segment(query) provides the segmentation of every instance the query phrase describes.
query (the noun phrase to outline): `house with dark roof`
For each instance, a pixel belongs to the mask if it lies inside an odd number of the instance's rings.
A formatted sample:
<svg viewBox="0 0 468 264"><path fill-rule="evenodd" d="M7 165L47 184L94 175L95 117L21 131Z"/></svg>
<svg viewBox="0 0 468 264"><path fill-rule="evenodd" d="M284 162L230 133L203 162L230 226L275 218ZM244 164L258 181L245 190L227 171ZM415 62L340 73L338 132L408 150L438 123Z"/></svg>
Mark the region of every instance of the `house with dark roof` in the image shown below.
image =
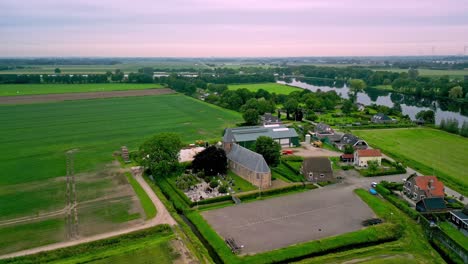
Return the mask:
<svg viewBox="0 0 468 264"><path fill-rule="evenodd" d="M444 193L444 186L442 182L438 180L435 176L420 176L412 175L407 178L403 187L403 191L408 197L417 202L425 198L444 198L445 194Z"/></svg>
<svg viewBox="0 0 468 264"><path fill-rule="evenodd" d="M322 138L327 137L325 136L330 136L335 134L334 130L328 125L323 123L318 123L314 128L314 132L317 137L321 139Z"/></svg>
<svg viewBox="0 0 468 264"><path fill-rule="evenodd" d="M319 182L332 181L334 180L332 167L331 162L327 157L308 157L310 158L305 158L303 162L300 170L302 174L308 181L315 182Z"/></svg>
<svg viewBox="0 0 468 264"><path fill-rule="evenodd" d="M468 204L462 209L464 210L454 210L450 212L449 218L452 223L457 226L460 230L465 230L463 231L468 232Z"/></svg>
<svg viewBox="0 0 468 264"><path fill-rule="evenodd" d="M380 167L381 163L382 155L379 149L359 149L361 150L356 150L354 153L354 164L360 167L367 167L369 161L377 161L377 162Z"/></svg>
<svg viewBox="0 0 468 264"><path fill-rule="evenodd" d="M267 125L263 126L251 126L247 127L227 128L225 129L223 139L223 146L227 153L230 149L233 143L235 143L247 148L253 146L258 137L262 136L266 136L271 138L277 142L283 147L294 147L299 146L299 138L297 133L294 128L289 128L282 125Z"/></svg>
<svg viewBox="0 0 468 264"><path fill-rule="evenodd" d="M271 171L265 160L262 155L252 151L239 145L234 143L231 147L229 153L227 153L228 165L233 172L254 185L261 188L267 188L271 186Z"/></svg>
<svg viewBox="0 0 468 264"><path fill-rule="evenodd" d="M379 124L392 123L396 121L383 113L378 113L371 118L371 122L374 123Z"/></svg>
<svg viewBox="0 0 468 264"><path fill-rule="evenodd" d="M274 116L270 113L265 113L265 114L261 116L261 120L263 125L269 125L282 124L281 119L276 116Z"/></svg>
<svg viewBox="0 0 468 264"><path fill-rule="evenodd" d="M444 199L439 197L432 197L430 198L425 198L416 203L416 210L422 213L428 213L443 212L447 210L447 208Z"/></svg>
<svg viewBox="0 0 468 264"><path fill-rule="evenodd" d="M342 135L339 139L334 142L334 145L339 149L343 151L344 151L346 145L350 145L356 150L363 149L367 149L369 146L367 142L359 138L358 137L348 133Z"/></svg>

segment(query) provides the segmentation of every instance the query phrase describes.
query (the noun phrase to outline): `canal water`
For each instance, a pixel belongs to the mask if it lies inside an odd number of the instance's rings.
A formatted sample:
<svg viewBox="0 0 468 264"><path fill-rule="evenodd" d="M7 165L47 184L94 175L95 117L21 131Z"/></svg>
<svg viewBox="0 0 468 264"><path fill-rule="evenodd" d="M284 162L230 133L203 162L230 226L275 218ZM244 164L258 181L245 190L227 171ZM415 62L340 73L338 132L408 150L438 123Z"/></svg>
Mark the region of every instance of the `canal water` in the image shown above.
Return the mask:
<svg viewBox="0 0 468 264"><path fill-rule="evenodd" d="M436 100L428 98L386 91L379 89L366 89L365 91L357 93L357 102L365 105L369 105L373 104L393 107L396 103L400 104L403 114L409 116L413 121L417 113L423 110L433 110L435 113L436 124L440 124L441 120L450 118L458 120L460 127L464 121L468 122L468 103L458 103L451 100ZM282 80L276 81L279 83L310 90L313 92L321 91L325 92L330 91L335 91L341 98L349 99L349 95L350 89L344 83L337 83L332 80L315 79L311 78L307 79L291 79L286 81Z"/></svg>

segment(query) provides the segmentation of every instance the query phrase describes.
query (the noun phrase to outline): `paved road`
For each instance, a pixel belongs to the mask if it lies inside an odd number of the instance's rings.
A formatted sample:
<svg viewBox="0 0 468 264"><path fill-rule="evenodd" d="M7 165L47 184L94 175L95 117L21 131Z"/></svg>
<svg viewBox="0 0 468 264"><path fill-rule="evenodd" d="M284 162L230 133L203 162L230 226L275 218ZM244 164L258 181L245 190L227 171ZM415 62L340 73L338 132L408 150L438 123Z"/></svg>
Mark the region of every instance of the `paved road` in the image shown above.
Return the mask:
<svg viewBox="0 0 468 264"><path fill-rule="evenodd" d="M10 258L15 257L39 253L39 252L48 251L80 244L108 238L125 234L147 228L162 224L176 225L176 222L169 213L163 204L155 194L150 187L142 177L141 173L134 175L134 176L137 181L142 187L148 195L157 209L157 213L156 217L143 223L139 225L130 227L128 228L110 232L87 237L80 238L76 240L66 241L39 247L16 252L0 256L0 259Z"/></svg>

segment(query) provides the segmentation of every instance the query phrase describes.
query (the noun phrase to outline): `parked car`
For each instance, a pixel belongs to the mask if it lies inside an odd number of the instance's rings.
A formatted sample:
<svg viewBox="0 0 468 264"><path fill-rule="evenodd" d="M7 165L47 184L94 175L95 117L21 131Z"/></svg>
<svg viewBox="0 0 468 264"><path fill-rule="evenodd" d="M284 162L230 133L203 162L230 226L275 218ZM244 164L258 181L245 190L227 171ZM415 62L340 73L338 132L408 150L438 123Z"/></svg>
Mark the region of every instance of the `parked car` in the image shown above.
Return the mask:
<svg viewBox="0 0 468 264"><path fill-rule="evenodd" d="M374 188L378 185L377 184L376 182L372 182L371 185L372 188Z"/></svg>

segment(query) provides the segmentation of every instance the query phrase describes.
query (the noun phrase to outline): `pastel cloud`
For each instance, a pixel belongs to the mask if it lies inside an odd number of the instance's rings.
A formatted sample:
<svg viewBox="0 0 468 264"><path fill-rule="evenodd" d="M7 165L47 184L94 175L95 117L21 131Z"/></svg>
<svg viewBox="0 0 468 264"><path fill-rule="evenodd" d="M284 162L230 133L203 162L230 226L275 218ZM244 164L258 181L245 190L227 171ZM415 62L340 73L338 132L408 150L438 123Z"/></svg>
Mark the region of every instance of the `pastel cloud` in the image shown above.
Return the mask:
<svg viewBox="0 0 468 264"><path fill-rule="evenodd" d="M468 0L389 1L351 0L334 1L318 0L314 1L246 0L231 1L209 0L140 1L102 0L60 1L56 0L28 1L2 0L0 4L0 56L225 56L301 56L410 55L431 54L433 45L437 54L455 54L463 51L463 46L468 44Z"/></svg>

